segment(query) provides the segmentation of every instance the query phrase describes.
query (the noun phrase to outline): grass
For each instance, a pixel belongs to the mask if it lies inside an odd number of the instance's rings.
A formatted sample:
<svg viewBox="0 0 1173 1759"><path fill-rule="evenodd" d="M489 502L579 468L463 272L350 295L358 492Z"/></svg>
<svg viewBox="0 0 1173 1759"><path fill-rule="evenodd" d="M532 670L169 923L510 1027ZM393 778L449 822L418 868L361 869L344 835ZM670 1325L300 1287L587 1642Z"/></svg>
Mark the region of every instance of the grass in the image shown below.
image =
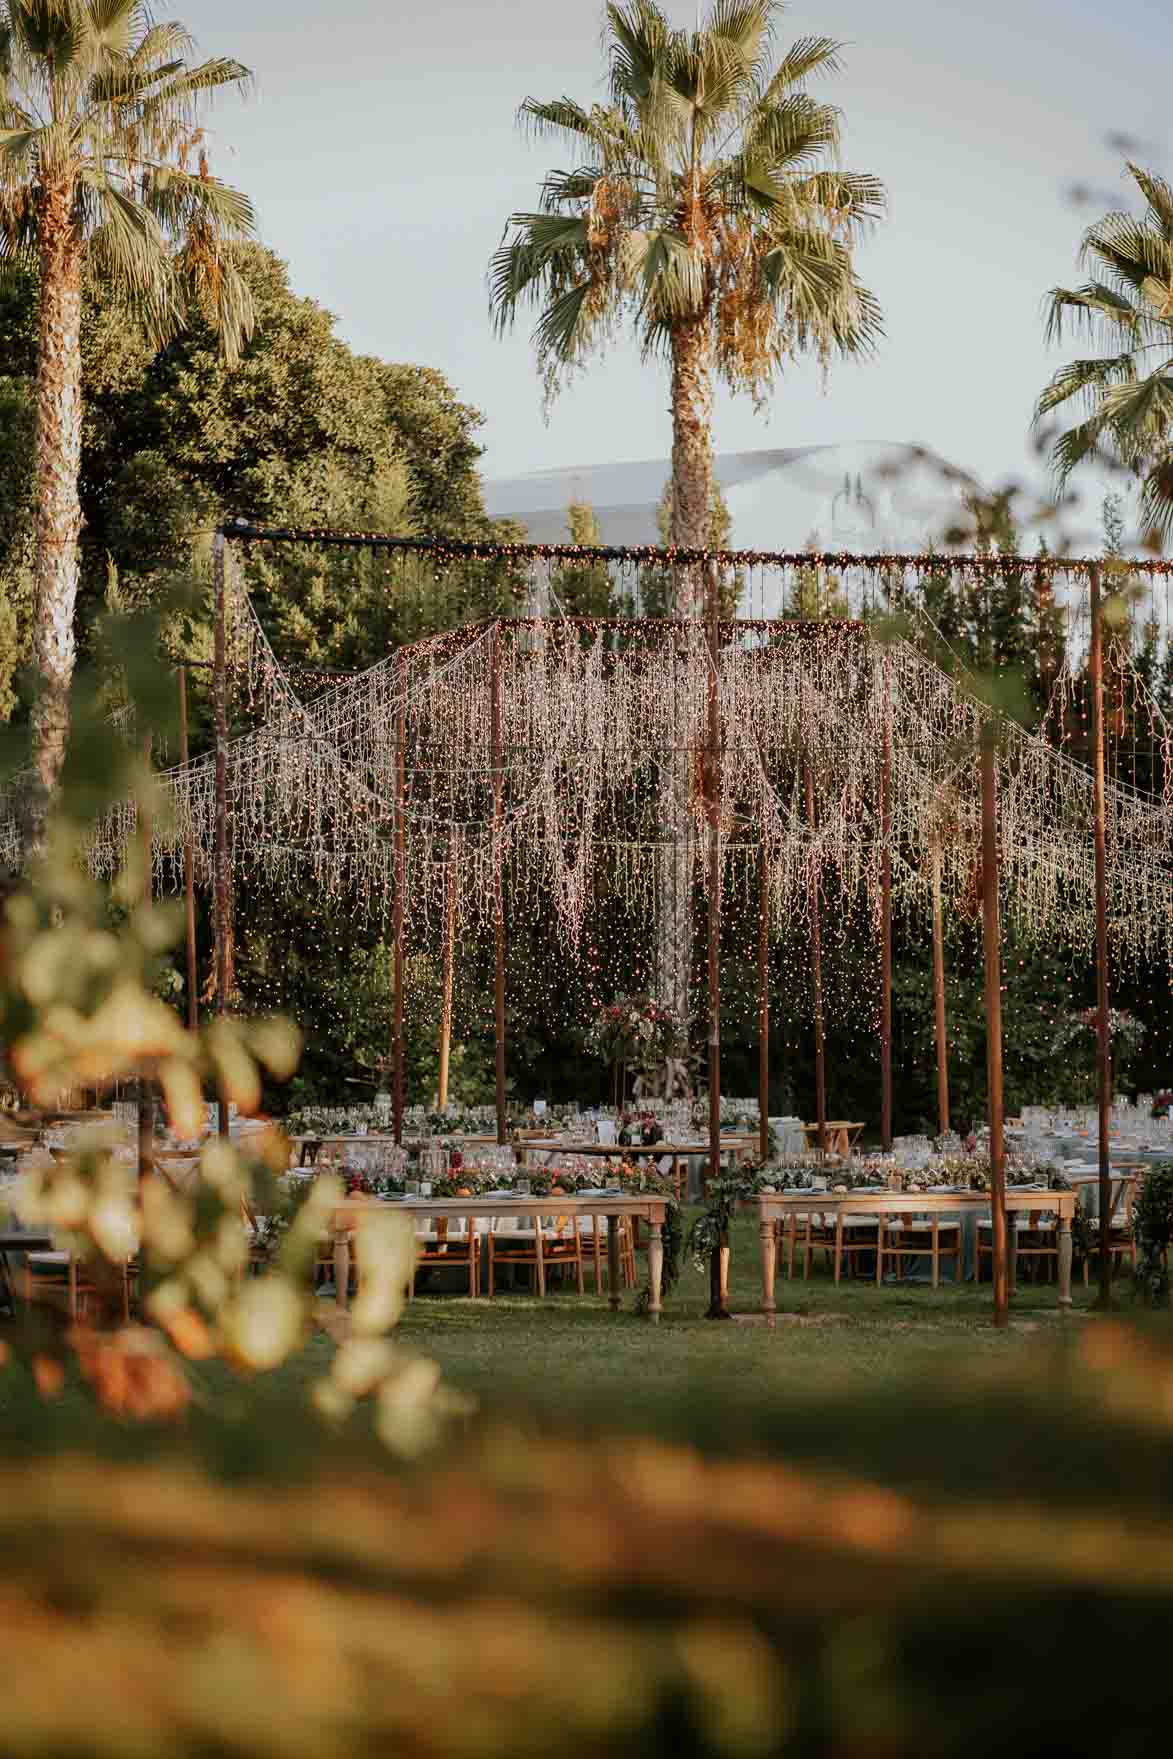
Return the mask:
<svg viewBox="0 0 1173 1759"><path fill-rule="evenodd" d="M470 1301L454 1280L410 1302L397 1335L403 1347L437 1361L450 1385L471 1395L490 1423L502 1418L525 1429L589 1434L642 1432L720 1453L751 1449L841 1461L867 1471L889 1452L894 1470L906 1453L910 1426L966 1450L971 1472L988 1456L993 1480L1006 1465L1004 1448L991 1449L990 1435L1016 1428L1017 1416L993 1422L998 1400L1034 1399L1037 1414L1056 1403L1056 1425L1037 1462L1053 1483L1064 1477L1071 1389L1079 1403L1079 1370L1065 1370L1062 1340L1083 1337L1093 1293L1075 1285L1076 1317L1059 1313L1056 1284L1024 1285L1013 1302L1010 1331L993 1330L991 1287L851 1282L835 1287L827 1274L777 1283L778 1323L771 1331L759 1320L760 1272L756 1219L736 1220L731 1240L730 1305L743 1324L706 1321L707 1277L686 1259L658 1327L636 1314L630 1290L620 1315L611 1314L605 1297L556 1292L541 1300L519 1290ZM222 1364L192 1365L197 1398L186 1439L157 1434L151 1447L189 1446L219 1474L312 1470L321 1446L306 1418L305 1388L324 1371L335 1344L321 1331L299 1355L274 1372L243 1383ZM0 1436L20 1452L92 1445L119 1457L139 1454L146 1440L141 1431L101 1423L74 1376L64 1398L46 1406L19 1377L0 1377ZM1121 1310L1129 1312L1129 1293L1121 1282Z"/></svg>
<svg viewBox="0 0 1173 1759"><path fill-rule="evenodd" d="M611 1315L604 1298L556 1293L541 1301L522 1291L473 1300L455 1293L419 1295L408 1307L400 1331L402 1341L437 1360L453 1383L488 1404L552 1415L575 1411L584 1423L671 1427L673 1414L703 1382L716 1409L740 1427L758 1405L790 1397L828 1399L905 1384L921 1372L947 1376L1025 1350L1034 1331L1061 1332L1073 1322L1058 1310L1056 1284L1025 1285L1015 1298L1010 1333L993 1331L991 1287L902 1285L843 1282L837 1289L826 1275L777 1283L779 1322L771 1332L761 1322L716 1323L703 1318L708 1301L707 1280L687 1258L657 1328L635 1314L629 1292L622 1315ZM737 1220L731 1240L730 1307L736 1315L755 1316L761 1300L756 1220ZM1093 1295L1076 1286L1076 1308L1087 1308Z"/></svg>

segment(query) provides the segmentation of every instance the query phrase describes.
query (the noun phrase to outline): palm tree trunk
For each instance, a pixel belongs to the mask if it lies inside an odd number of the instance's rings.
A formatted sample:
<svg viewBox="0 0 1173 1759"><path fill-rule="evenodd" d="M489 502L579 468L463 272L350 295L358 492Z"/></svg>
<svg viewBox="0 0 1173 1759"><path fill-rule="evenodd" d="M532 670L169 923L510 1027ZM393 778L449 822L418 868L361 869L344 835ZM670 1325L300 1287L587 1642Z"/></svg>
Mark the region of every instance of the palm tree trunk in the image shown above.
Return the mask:
<svg viewBox="0 0 1173 1759"><path fill-rule="evenodd" d="M669 536L674 547L703 549L708 545L711 526L713 467L711 434L712 372L709 323L703 316L678 323L672 333L671 403L673 426L671 514ZM660 820L665 843L657 871L657 1000L687 1016L692 943L692 890L693 868L691 796L694 779L694 753L687 747L696 730L684 727L662 775ZM673 613L697 622L696 639L701 640L706 571L700 566L676 572Z"/></svg>
<svg viewBox="0 0 1173 1759"><path fill-rule="evenodd" d="M37 796L29 813L29 843L35 847L41 839L48 800L57 784L64 759L69 727L69 692L75 660L74 615L79 573L77 541L82 523L78 489L81 457L82 409L80 332L81 312L81 252L72 214L74 193L72 179L63 179L42 191L40 221L40 298L35 431L35 481L37 540L34 651L39 676L37 697L32 710L32 752Z"/></svg>
<svg viewBox="0 0 1173 1759"><path fill-rule="evenodd" d="M704 315L677 323L672 333L671 413L673 421L671 543L681 548L706 548L710 538L713 494L712 419L712 366L708 318ZM682 602L678 580L676 615L700 618L703 614L704 570L687 570L687 592Z"/></svg>

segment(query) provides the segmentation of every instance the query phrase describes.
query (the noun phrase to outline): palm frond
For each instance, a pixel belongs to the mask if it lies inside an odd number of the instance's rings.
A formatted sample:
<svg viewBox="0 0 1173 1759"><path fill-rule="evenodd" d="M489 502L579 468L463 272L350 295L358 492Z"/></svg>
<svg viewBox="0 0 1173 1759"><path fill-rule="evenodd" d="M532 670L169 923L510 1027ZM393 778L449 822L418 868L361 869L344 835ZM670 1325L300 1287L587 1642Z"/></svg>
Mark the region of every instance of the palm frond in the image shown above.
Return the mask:
<svg viewBox="0 0 1173 1759"><path fill-rule="evenodd" d="M1108 214L1091 226L1085 235L1081 251L1081 260L1099 259L1120 285L1137 289L1153 274L1168 283L1173 269L1173 246L1150 224L1130 214L1121 212Z"/></svg>
<svg viewBox="0 0 1173 1759"><path fill-rule="evenodd" d="M835 107L818 102L805 93L791 93L769 107L757 106L747 121L743 133L743 152L765 162L774 170L780 171L806 165L825 153L839 147L839 112Z"/></svg>
<svg viewBox="0 0 1173 1759"><path fill-rule="evenodd" d="M631 283L639 282L642 307L658 319L670 321L695 313L702 299L705 279L705 266L702 254L690 246L686 238L674 229L631 232L625 240L624 279Z"/></svg>
<svg viewBox="0 0 1173 1759"><path fill-rule="evenodd" d="M705 36L718 42L728 44L744 67L749 78L758 81L767 63L774 34L775 19L782 9L776 0L714 0L702 31Z"/></svg>
<svg viewBox="0 0 1173 1759"><path fill-rule="evenodd" d="M94 46L119 56L127 55L137 37L141 37L149 22L142 0L86 0L85 8L88 18L90 40Z"/></svg>
<svg viewBox="0 0 1173 1759"><path fill-rule="evenodd" d="M509 330L522 300L534 301L546 293L559 290L563 280L569 280L584 260L587 237L586 221L582 218L541 214L514 214L508 223L516 235L504 241L490 261L489 276L490 312L497 335Z"/></svg>
<svg viewBox="0 0 1173 1759"><path fill-rule="evenodd" d="M144 126L150 126L156 119L169 113L190 114L193 108L193 101L229 86L234 86L241 92L247 91L253 81L251 70L231 58L213 58L193 68L186 68L168 79L166 83L153 92L144 92L139 112L139 121Z"/></svg>
<svg viewBox="0 0 1173 1759"><path fill-rule="evenodd" d="M842 43L828 37L808 36L797 39L779 63L762 92L759 103L767 108L776 102L793 87L818 72L837 73L842 69L841 55Z"/></svg>
<svg viewBox="0 0 1173 1759"><path fill-rule="evenodd" d="M1051 461L1057 482L1061 485L1065 483L1077 466L1089 458L1099 456L1104 424L1098 414L1093 414L1084 421L1075 425L1059 437L1052 448Z"/></svg>
<svg viewBox="0 0 1173 1759"><path fill-rule="evenodd" d="M1149 451L1173 426L1173 377L1160 369L1145 377L1106 387L1098 407L1103 422L1110 427L1123 455L1134 457Z"/></svg>
<svg viewBox="0 0 1173 1759"><path fill-rule="evenodd" d="M0 128L0 156L3 160L19 164L27 160L31 152L41 141L42 131L37 128L6 128Z"/></svg>
<svg viewBox="0 0 1173 1759"><path fill-rule="evenodd" d="M573 359L577 351L577 344L587 313L587 302L592 289L591 281L584 281L568 289L552 300L543 311L534 331L534 340L539 356L553 358L564 363Z"/></svg>
<svg viewBox="0 0 1173 1759"><path fill-rule="evenodd" d="M1165 180L1129 161L1126 167L1146 200L1153 219L1163 227L1168 237L1173 238L1173 188Z"/></svg>
<svg viewBox="0 0 1173 1759"><path fill-rule="evenodd" d="M1100 281L1090 281L1075 289L1054 288L1048 293L1045 338L1048 344L1060 342L1069 319L1079 329L1095 333L1101 330L1120 332L1139 340L1144 317L1128 297Z"/></svg>
<svg viewBox="0 0 1173 1759"><path fill-rule="evenodd" d="M1036 420L1077 396L1094 397L1095 393L1109 386L1134 380L1136 375L1135 363L1131 352L1115 356L1078 359L1058 369L1038 399L1035 412Z"/></svg>
<svg viewBox="0 0 1173 1759"><path fill-rule="evenodd" d="M761 258L761 270L766 291L784 313L783 323L797 346L835 351L844 356L870 353L883 335L882 315L877 300L855 277L849 250L822 230L809 226L786 228Z"/></svg>
<svg viewBox="0 0 1173 1759"><path fill-rule="evenodd" d="M215 178L183 172L171 165L148 167L143 175L143 203L160 224L174 236L194 220L212 224L220 235L244 239L252 235L255 229L255 215L251 200L243 193Z"/></svg>
<svg viewBox="0 0 1173 1759"><path fill-rule="evenodd" d="M79 0L8 0L7 12L15 40L29 57L44 63L58 79L73 70L79 62L87 34L88 21Z"/></svg>
<svg viewBox="0 0 1173 1759"><path fill-rule="evenodd" d="M1166 542L1173 533L1173 457L1166 455L1150 467L1143 481L1140 508L1143 525Z"/></svg>
<svg viewBox="0 0 1173 1759"><path fill-rule="evenodd" d="M887 207L887 190L882 180L869 173L820 171L797 180L791 186L792 195L801 208L820 213L831 223L854 231L877 222L883 217Z"/></svg>
<svg viewBox="0 0 1173 1759"><path fill-rule="evenodd" d="M638 105L648 100L656 80L662 76L662 58L673 34L663 14L650 0L627 0L626 5L613 1L605 7L610 42L609 67L611 91L615 101L629 100Z"/></svg>

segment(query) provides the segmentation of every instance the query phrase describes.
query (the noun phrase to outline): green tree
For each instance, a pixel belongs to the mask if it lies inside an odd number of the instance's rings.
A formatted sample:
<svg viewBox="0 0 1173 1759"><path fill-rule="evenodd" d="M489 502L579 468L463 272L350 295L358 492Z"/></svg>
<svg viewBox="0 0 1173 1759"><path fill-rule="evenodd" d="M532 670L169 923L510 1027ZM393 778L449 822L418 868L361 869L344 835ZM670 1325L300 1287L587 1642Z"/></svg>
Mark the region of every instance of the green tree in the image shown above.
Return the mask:
<svg viewBox="0 0 1173 1759"><path fill-rule="evenodd" d="M787 608L787 616L806 621L845 619L850 616L849 604L839 576L812 562L799 568ZM819 548L814 534L807 541L807 549L813 555Z"/></svg>
<svg viewBox="0 0 1173 1759"><path fill-rule="evenodd" d="M640 598L643 615L650 617L668 617L676 613L676 581L673 571L656 568L643 568L640 574ZM716 550L730 547L732 532L732 517L719 482L714 477L711 488L709 521L705 536L705 547ZM718 606L720 618L727 620L736 617L744 583L743 571L722 567L718 580ZM657 506L656 521L660 544L666 548L671 544L672 500L672 484L669 478Z"/></svg>
<svg viewBox="0 0 1173 1759"><path fill-rule="evenodd" d="M876 177L816 167L839 146L839 113L805 91L809 76L839 68L838 45L826 38L801 38L775 63L771 59L778 0L713 0L706 21L693 32L674 30L655 0L628 0L606 7L610 102L585 108L569 99L523 102L521 120L540 137L564 141L575 156L572 170L552 170L544 180L540 212L516 213L490 270L491 307L499 329L511 325L523 301L540 309L534 343L549 385L604 341L624 318L633 321L646 354L669 357L673 430L671 538L679 546L704 548L711 518L713 476L711 426L714 377L761 400L790 356L813 347L823 361L868 350L880 332L879 306L854 275L852 247L863 226L882 212L885 192ZM700 589L694 582L678 612L695 614Z"/></svg>
<svg viewBox="0 0 1173 1759"><path fill-rule="evenodd" d="M1102 216L1085 232L1079 260L1092 268L1090 278L1076 289L1054 288L1049 295L1047 340L1062 341L1069 324L1101 347L1096 355L1076 359L1058 370L1037 402L1036 423L1071 402L1083 403L1088 413L1056 439L1051 458L1061 484L1088 458L1107 457L1142 478L1142 514L1148 525L1164 535L1173 529L1173 450L1169 442L1173 418L1173 186L1130 162L1129 171L1147 206L1142 218L1122 209Z"/></svg>
<svg viewBox="0 0 1173 1759"><path fill-rule="evenodd" d="M68 736L68 689L74 665L83 410L81 341L82 277L86 261L140 315L158 342L177 331L194 302L213 314L228 353L233 354L250 326L249 300L222 242L251 233L253 218L248 199L209 175L199 124L199 105L214 90L248 81L246 68L222 57L191 65L191 41L181 24L152 24L140 0L4 0L0 7L0 247L7 256L35 255L39 277L34 463L37 530L35 651L40 683L33 713L33 759L42 796L56 785ZM39 838L44 806L35 806L31 829Z"/></svg>
<svg viewBox="0 0 1173 1759"><path fill-rule="evenodd" d="M551 582L556 602L555 608L575 617L602 618L615 615L618 607L614 584L609 567L605 562L594 560L578 564L568 564L558 569ZM567 507L567 530L569 542L578 546L597 547L602 544L602 532L593 509L588 503L573 501Z"/></svg>

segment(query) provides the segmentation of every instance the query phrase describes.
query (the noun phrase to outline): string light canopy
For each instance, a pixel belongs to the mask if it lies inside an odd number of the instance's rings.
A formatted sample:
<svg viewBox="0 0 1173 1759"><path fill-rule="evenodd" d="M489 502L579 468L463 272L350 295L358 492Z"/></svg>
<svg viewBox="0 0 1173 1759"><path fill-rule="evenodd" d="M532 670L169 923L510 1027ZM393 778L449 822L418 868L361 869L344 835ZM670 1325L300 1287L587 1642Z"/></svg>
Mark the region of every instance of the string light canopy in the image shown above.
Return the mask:
<svg viewBox="0 0 1173 1759"><path fill-rule="evenodd" d="M296 545L367 546L427 557L439 568L469 560L525 565L532 616L491 618L415 643L303 700L273 650L238 578L230 591L231 673L256 726L226 746L226 801L234 876L346 900L375 920L391 919L399 873L409 936L422 947L443 932L451 853L459 846L457 921L462 938L492 929L501 885L513 910L550 916L568 953L581 957L600 898L619 903L636 937L662 935L666 897L686 916L713 883L702 850L716 825L721 889L737 897L751 871L764 877L771 922L788 929L831 901L864 897L878 913L885 853L895 907L926 912L937 884L947 910L977 917L982 889L978 746L991 711L972 689L924 656L887 612L912 600L911 583L944 570L992 585L1012 575L1050 596L1066 590L1071 629L1095 560L1048 557L856 555L448 542L319 529L269 529L237 524L224 528L229 553ZM1002 718L997 756L1002 907L1020 938L1087 949L1094 935L1092 773L1062 746ZM1118 948L1142 958L1168 945L1173 869L1169 731L1157 714L1162 794L1133 785L1116 769L1106 790L1109 919ZM651 568L680 582L680 602L696 602L696 574L736 588L743 605L787 609L805 586L830 587L847 616L798 619L765 615L722 620L714 649L699 619L555 615L559 583L601 563L615 576L617 601L638 602L638 578ZM213 761L208 755L162 776L172 809L155 834L158 881L174 884L188 840L204 881L212 874L218 816ZM116 870L135 822L129 805L102 825L91 855L98 871ZM1079 660L1069 639L1053 681L1048 716L1072 718ZM710 700L715 685L720 765L713 764ZM1154 581L1169 578L1170 563L1139 563Z"/></svg>

